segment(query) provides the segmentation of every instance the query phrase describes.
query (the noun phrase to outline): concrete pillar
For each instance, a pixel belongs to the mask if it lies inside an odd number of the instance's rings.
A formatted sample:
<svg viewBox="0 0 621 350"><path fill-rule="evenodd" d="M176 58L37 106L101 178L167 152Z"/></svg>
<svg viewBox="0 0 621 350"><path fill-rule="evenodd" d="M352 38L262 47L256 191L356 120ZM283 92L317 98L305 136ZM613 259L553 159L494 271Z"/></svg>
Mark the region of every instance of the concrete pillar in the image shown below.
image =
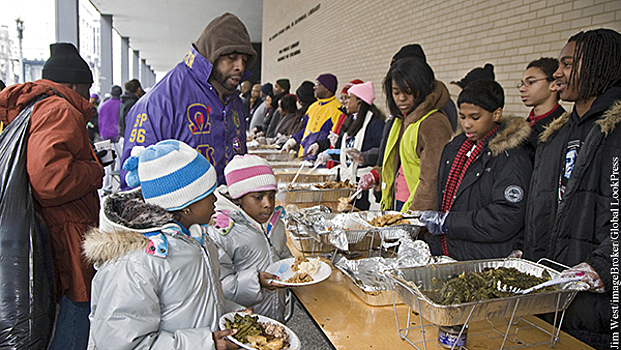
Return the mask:
<svg viewBox="0 0 621 350"><path fill-rule="evenodd" d="M99 78L100 90L102 94L109 92L112 85L113 77L113 61L112 57L113 53L112 34L112 15L103 15L102 13L100 23L100 44L101 48L100 55L100 74Z"/></svg>
<svg viewBox="0 0 621 350"><path fill-rule="evenodd" d="M147 80L146 61L145 59L141 59L140 62L140 78L141 84L144 80L144 85L142 86L150 87Z"/></svg>
<svg viewBox="0 0 621 350"><path fill-rule="evenodd" d="M133 50L132 69L132 79L136 79L140 80L140 73L139 69L140 65L140 58L139 51L137 50Z"/></svg>
<svg viewBox="0 0 621 350"><path fill-rule="evenodd" d="M55 19L56 23L55 30L55 37L57 42L72 42L79 50L79 29L78 0L55 0Z"/></svg>
<svg viewBox="0 0 621 350"><path fill-rule="evenodd" d="M129 81L129 37L121 37L121 84L125 84L125 82Z"/></svg>

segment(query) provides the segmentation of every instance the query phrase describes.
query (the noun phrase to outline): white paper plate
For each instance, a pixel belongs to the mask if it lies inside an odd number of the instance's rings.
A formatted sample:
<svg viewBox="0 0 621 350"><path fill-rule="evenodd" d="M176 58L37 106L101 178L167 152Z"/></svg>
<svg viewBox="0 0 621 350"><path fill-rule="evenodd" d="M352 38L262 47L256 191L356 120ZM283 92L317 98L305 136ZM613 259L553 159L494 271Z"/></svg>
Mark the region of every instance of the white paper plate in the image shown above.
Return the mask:
<svg viewBox="0 0 621 350"><path fill-rule="evenodd" d="M311 285L322 282L328 278L331 274L332 270L330 266L326 263L319 260L320 266L316 274L310 276L313 278L313 282L297 283L288 283L284 282L296 273L291 270L291 266L295 262L295 258L288 258L276 262L269 265L265 272L278 275L280 278L280 280L273 282L288 286L302 286ZM284 263L288 268L282 273L277 273L279 269Z"/></svg>
<svg viewBox="0 0 621 350"><path fill-rule="evenodd" d="M289 336L289 350L299 350L301 347L300 341L296 334L290 329L286 326L279 322L270 318L256 314L251 315L254 316L258 316L258 321L265 323L277 324L283 327ZM234 316L237 312L233 312L223 315L219 320L219 326L220 330L225 330L225 320L233 321ZM226 337L234 343L244 349L251 350L256 350L256 348L250 346L250 345L242 343L236 339L231 336ZM247 315L244 313L239 313L244 316Z"/></svg>

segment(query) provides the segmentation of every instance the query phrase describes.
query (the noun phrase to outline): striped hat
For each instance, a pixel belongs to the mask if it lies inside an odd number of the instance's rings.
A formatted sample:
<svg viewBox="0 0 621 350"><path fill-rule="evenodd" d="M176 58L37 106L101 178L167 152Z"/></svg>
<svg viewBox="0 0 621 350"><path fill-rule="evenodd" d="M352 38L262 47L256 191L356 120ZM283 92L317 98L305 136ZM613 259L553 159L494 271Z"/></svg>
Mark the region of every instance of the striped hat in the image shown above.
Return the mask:
<svg viewBox="0 0 621 350"><path fill-rule="evenodd" d="M246 194L252 192L268 191L273 190L277 191L277 181L272 169L266 159L253 155L243 155L245 156L236 155L227 165L224 170L224 173L230 195L234 199L240 198Z"/></svg>
<svg viewBox="0 0 621 350"><path fill-rule="evenodd" d="M210 195L217 187L216 172L206 158L185 143L175 140L165 140L147 147L137 146L132 149L131 156L123 163L123 168L128 171L126 178L127 184L132 187L140 185L145 202L159 206L169 211L176 211L184 208Z"/></svg>

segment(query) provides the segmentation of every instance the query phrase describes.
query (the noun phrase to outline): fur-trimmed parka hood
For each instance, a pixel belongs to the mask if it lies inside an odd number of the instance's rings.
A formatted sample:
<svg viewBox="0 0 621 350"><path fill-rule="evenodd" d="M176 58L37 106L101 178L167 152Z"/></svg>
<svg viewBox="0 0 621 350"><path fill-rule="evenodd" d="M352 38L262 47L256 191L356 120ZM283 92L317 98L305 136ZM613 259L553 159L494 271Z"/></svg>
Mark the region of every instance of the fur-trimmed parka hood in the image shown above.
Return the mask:
<svg viewBox="0 0 621 350"><path fill-rule="evenodd" d="M150 240L143 234L169 227L178 228L171 213L160 207L146 203L142 197L141 190L137 190L117 193L104 198L100 211L100 226L89 231L85 236L83 244L85 258L95 264L101 264L138 250L146 250Z"/></svg>
<svg viewBox="0 0 621 350"><path fill-rule="evenodd" d="M621 122L621 98L611 105L595 123L600 127L600 131L606 136L615 129L617 125ZM550 123L540 135L540 141L545 142L555 133L563 127L568 122L571 112L568 111Z"/></svg>
<svg viewBox="0 0 621 350"><path fill-rule="evenodd" d="M489 142L488 147L492 153L493 157L505 151L519 146L525 143L529 138L531 131L530 125L524 118L512 116L503 116L500 121L501 128Z"/></svg>

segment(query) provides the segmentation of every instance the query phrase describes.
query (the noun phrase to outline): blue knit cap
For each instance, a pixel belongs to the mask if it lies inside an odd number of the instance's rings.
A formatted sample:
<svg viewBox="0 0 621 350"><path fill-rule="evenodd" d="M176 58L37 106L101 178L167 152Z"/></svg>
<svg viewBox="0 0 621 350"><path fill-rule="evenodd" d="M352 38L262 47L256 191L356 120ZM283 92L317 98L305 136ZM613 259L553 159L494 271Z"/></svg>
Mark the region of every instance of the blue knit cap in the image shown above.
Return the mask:
<svg viewBox="0 0 621 350"><path fill-rule="evenodd" d="M147 147L137 146L132 149L130 157L124 162L123 168L128 171L125 182L132 187L141 186L142 194L145 202L162 207L169 211L174 211L182 209L210 195L215 189L217 185L216 174L214 169L206 158L185 143L175 140L165 140Z"/></svg>

